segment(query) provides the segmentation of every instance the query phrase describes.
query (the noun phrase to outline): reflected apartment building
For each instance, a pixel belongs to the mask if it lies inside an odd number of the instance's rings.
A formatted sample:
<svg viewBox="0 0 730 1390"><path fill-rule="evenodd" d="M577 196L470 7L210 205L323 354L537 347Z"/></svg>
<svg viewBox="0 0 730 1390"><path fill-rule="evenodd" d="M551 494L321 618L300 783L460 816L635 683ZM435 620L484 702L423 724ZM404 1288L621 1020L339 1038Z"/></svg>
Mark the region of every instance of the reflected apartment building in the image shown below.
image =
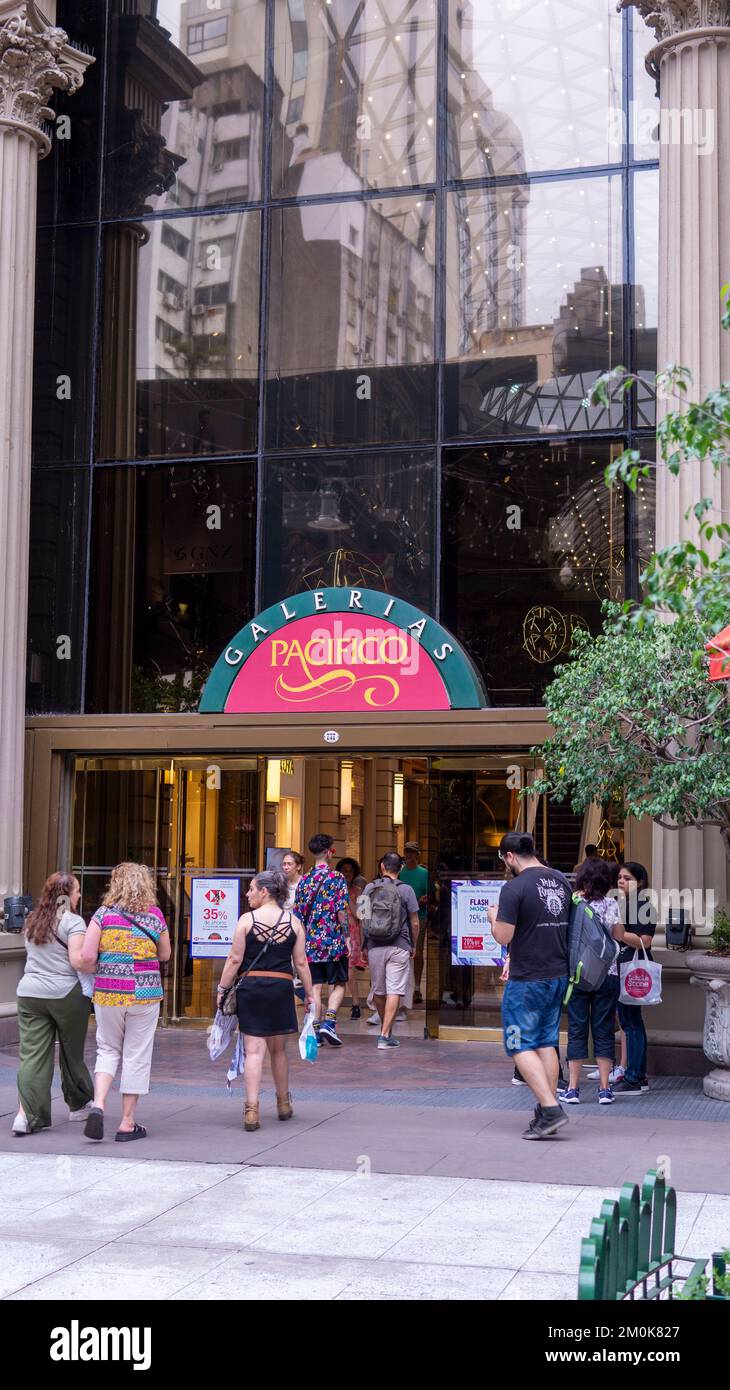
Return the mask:
<svg viewBox="0 0 730 1390"><path fill-rule="evenodd" d="M550 861L570 871L587 839L599 838L606 852L651 860L651 833L612 803L578 816L506 786L510 766L533 778L546 728L542 694L577 629L599 630L603 600L638 593L638 574L655 541L653 478L635 495L604 487L605 466L628 444L653 458L658 298L658 145L632 135L629 102L659 112L655 85L643 65L654 38L636 11L609 0L515 0L508 13L480 0L151 0L57 1L56 20L93 60L78 91L54 98L74 133L40 162L27 683L26 857L22 879L32 893L55 862L73 861L92 912L114 859L133 853L153 863L174 928L175 966L165 1013L169 1019L207 1017L215 966L190 959L190 875L235 869L242 882L273 848L322 826L369 869L386 847L417 837L434 874L495 876L499 835L516 823L531 826ZM407 716L381 709L215 712L203 692L238 633L273 607L355 589L444 627L481 689L478 707ZM440 1016L443 958L427 961L427 1028L494 1026L499 982L476 969L455 992L462 1012ZM620 364L640 373L640 388L603 406L590 401L597 376ZM699 1021L676 969L687 1037ZM74 660L56 659L58 634L67 636Z"/></svg>

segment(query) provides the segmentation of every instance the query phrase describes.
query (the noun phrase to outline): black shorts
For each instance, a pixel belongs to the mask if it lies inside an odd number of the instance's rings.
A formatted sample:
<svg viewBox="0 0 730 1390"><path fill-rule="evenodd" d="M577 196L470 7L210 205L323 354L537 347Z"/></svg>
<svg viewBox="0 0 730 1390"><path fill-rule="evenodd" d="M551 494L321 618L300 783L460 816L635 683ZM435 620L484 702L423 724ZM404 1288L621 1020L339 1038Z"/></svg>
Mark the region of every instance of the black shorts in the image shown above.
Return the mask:
<svg viewBox="0 0 730 1390"><path fill-rule="evenodd" d="M327 984L331 986L347 983L349 972L349 957L346 956L324 962L309 962L309 966L313 984L320 985Z"/></svg>

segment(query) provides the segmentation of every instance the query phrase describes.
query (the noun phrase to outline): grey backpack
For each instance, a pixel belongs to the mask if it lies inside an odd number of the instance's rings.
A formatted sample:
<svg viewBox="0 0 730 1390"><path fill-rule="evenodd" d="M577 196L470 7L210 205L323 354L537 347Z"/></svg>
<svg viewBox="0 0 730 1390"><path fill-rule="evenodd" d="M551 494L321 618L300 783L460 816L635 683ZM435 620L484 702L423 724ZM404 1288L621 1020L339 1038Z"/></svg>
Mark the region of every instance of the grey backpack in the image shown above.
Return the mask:
<svg viewBox="0 0 730 1390"><path fill-rule="evenodd" d="M369 911L365 908L364 924L366 929L368 946L386 946L394 943L402 933L402 899L397 883L388 877L378 879L364 891L363 897L368 899Z"/></svg>

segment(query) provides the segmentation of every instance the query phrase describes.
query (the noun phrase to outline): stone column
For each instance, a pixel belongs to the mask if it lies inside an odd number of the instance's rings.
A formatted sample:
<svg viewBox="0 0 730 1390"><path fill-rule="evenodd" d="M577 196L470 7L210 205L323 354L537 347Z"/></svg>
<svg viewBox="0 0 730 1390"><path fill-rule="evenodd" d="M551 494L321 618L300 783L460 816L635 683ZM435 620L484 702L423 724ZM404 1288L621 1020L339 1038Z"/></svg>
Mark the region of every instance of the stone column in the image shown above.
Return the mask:
<svg viewBox="0 0 730 1390"><path fill-rule="evenodd" d="M721 330L720 290L730 279L730 0L620 0L619 9L635 6L659 40L647 58L647 69L658 78L661 104L658 365L681 364L693 373L688 399L700 399L723 380L730 381L730 334ZM657 887L714 888L719 904L727 902L728 876L726 857L717 830L670 832L655 828L653 869ZM688 508L702 496L711 496L727 522L730 516L730 469L715 476L707 463L686 465L679 478L673 478L660 466L657 472L657 547L696 535L696 521L683 519ZM676 400L658 402L659 418L677 406Z"/></svg>
<svg viewBox="0 0 730 1390"><path fill-rule="evenodd" d="M71 93L79 88L92 57L72 48L64 31L52 25L36 3L0 0L0 710L0 898L22 888L23 773L30 488L30 460L35 270L37 162L51 150L50 125L55 115L47 103L54 89Z"/></svg>

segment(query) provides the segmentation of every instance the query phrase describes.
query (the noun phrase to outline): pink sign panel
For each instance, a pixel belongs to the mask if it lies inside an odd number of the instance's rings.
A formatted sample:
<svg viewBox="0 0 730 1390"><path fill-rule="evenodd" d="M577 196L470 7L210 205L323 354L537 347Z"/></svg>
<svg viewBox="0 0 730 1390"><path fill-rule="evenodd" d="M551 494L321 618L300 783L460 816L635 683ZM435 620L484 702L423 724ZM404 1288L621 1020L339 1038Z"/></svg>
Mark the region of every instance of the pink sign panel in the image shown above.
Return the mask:
<svg viewBox="0 0 730 1390"><path fill-rule="evenodd" d="M262 639L236 676L225 704L225 713L275 713L305 711L437 710L450 708L449 694L437 665L408 631L366 614L320 613L293 621Z"/></svg>

